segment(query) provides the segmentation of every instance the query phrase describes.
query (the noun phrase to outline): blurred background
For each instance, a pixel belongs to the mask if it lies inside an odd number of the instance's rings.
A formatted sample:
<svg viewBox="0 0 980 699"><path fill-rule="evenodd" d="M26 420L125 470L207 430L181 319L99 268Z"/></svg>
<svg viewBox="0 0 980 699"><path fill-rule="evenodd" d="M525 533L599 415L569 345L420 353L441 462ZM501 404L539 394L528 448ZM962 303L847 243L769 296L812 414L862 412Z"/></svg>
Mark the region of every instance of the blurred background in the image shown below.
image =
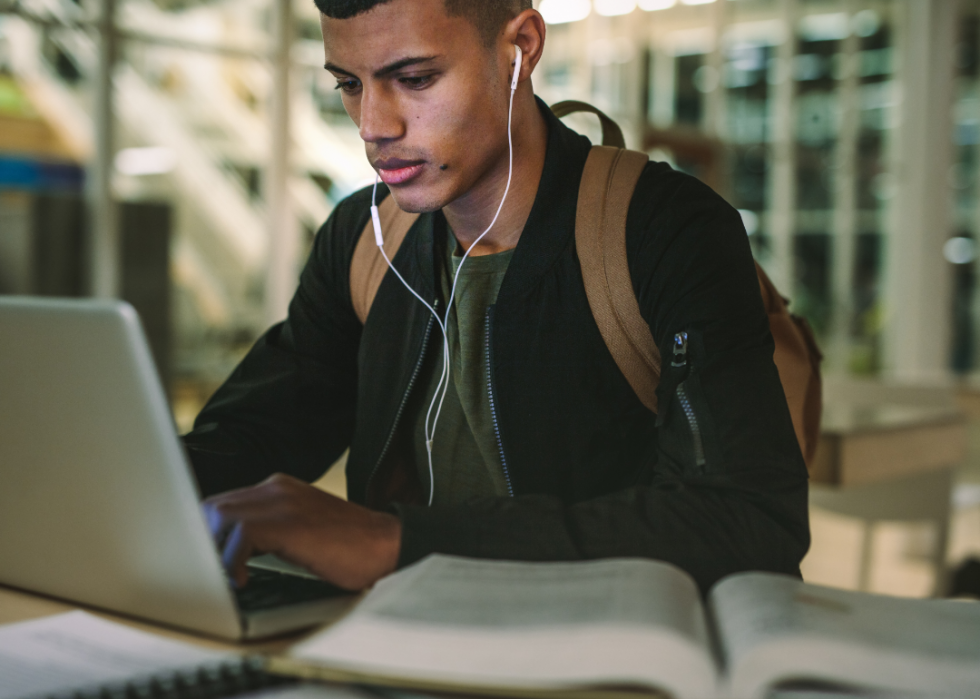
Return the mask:
<svg viewBox="0 0 980 699"><path fill-rule="evenodd" d="M740 211L754 253L796 312L809 320L825 356L825 434L814 470L814 545L803 571L814 582L907 595L943 594L970 579L969 557L980 552L980 306L976 277L980 211L980 0L536 0L550 28L546 53L534 76L536 92L549 103L575 98L593 103L621 123L630 145L706 181ZM371 180L372 172L323 62L318 16L311 0L0 0L0 294L123 297L140 310L180 430L187 430L201 406L265 327L282 318L314 234L339 200ZM568 123L598 141L598 123L575 116ZM335 469L326 487L342 491L342 469Z"/></svg>

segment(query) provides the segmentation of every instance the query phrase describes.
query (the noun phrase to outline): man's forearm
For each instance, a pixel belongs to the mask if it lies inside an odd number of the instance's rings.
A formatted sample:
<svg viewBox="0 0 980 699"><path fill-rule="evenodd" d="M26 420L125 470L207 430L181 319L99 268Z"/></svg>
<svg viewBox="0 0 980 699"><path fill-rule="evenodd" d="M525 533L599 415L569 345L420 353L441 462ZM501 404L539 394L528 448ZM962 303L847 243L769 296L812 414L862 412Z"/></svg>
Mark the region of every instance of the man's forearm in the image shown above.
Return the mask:
<svg viewBox="0 0 980 699"><path fill-rule="evenodd" d="M277 472L284 472L308 482L318 479L349 445L353 427L354 381L348 363L354 360L339 361L337 372L326 371L322 363L298 356L293 348L295 340L288 323L275 326L259 339L239 366L208 402L195 422L195 429L183 439L201 494L206 497L230 490L257 484Z"/></svg>

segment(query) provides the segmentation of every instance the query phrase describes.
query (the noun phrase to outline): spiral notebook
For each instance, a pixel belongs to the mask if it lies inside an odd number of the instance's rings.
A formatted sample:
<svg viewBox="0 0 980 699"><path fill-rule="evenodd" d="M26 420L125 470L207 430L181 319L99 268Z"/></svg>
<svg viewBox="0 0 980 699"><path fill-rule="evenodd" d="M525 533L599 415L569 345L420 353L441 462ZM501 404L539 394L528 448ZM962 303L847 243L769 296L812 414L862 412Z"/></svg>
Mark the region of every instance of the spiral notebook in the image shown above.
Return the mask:
<svg viewBox="0 0 980 699"><path fill-rule="evenodd" d="M105 620L82 610L0 627L0 699L39 699L43 697L139 697L143 699L160 699L193 696L197 699L233 696L266 687L285 685L289 680L265 673L263 659L204 649L188 644L166 639Z"/></svg>

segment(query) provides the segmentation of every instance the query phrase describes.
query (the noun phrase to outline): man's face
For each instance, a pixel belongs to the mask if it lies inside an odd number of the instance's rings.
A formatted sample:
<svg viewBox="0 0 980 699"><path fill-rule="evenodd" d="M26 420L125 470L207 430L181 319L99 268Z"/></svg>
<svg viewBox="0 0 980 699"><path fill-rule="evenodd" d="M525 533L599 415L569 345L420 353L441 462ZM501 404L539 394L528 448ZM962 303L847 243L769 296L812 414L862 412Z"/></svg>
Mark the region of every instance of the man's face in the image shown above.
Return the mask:
<svg viewBox="0 0 980 699"><path fill-rule="evenodd" d="M345 108L359 128L369 160L387 184L401 209L414 212L437 210L467 193L496 165L507 159L507 83L500 73L507 71L507 56L486 49L475 25L468 18L447 16L443 0L392 0L356 17L342 21L321 16L327 68L338 80Z"/></svg>

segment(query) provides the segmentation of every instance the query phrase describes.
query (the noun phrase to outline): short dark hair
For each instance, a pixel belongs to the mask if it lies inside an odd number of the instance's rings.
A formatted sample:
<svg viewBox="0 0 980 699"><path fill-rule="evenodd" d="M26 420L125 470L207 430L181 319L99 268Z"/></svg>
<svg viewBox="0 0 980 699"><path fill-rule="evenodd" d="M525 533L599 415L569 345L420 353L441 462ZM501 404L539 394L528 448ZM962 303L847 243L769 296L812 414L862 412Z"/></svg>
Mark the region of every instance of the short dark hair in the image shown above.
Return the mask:
<svg viewBox="0 0 980 699"><path fill-rule="evenodd" d="M532 8L532 0L444 0L447 13L451 16L464 16L471 20L480 32L486 45L491 46L503 24L525 10ZM374 7L392 0L313 0L320 12L329 17L337 19L347 19L366 12Z"/></svg>

